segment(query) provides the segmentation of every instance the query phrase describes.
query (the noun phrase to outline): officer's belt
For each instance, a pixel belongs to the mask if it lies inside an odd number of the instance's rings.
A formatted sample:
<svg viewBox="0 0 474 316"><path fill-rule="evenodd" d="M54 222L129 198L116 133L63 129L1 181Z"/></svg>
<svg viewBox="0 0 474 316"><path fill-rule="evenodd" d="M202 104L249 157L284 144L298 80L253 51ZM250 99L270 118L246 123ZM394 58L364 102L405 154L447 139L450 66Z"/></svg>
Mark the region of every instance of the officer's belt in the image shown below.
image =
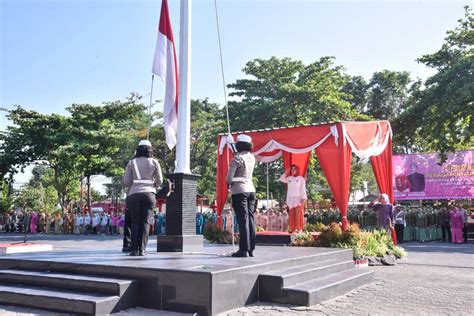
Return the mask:
<svg viewBox="0 0 474 316"><path fill-rule="evenodd" d="M144 184L154 184L154 181L152 180L133 180L133 183Z"/></svg>
<svg viewBox="0 0 474 316"><path fill-rule="evenodd" d="M232 180L232 182L246 182L250 180L252 178L248 177L249 178L245 177L234 177Z"/></svg>

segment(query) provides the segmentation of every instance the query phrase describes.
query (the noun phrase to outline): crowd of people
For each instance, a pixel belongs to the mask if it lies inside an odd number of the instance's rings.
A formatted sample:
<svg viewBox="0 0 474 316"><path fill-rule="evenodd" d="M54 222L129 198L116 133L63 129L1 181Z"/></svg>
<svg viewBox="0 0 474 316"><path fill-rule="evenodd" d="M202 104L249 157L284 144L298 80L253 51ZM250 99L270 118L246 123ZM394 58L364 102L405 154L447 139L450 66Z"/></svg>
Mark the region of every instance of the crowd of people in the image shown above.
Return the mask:
<svg viewBox="0 0 474 316"><path fill-rule="evenodd" d="M400 243L410 241L426 242L436 240L453 243L466 243L468 239L468 217L471 216L469 209L466 205L446 205L419 207L395 205L392 213L380 213L377 209L371 208L367 208L363 210L352 210L348 215L349 222L358 223L362 229L370 231L375 229L379 229L385 224L394 226L397 236L397 242ZM379 220L382 216L385 220Z"/></svg>
<svg viewBox="0 0 474 316"><path fill-rule="evenodd" d="M8 233L50 234L99 235L124 235L125 223L125 214L122 212L117 212L105 213L107 212L96 213L91 216L88 212L82 213L78 212L61 214L59 212L54 215L44 212L30 211L21 212L13 212L0 214L0 231ZM152 218L152 222L150 226L150 234L161 235L165 233L165 213L156 213Z"/></svg>

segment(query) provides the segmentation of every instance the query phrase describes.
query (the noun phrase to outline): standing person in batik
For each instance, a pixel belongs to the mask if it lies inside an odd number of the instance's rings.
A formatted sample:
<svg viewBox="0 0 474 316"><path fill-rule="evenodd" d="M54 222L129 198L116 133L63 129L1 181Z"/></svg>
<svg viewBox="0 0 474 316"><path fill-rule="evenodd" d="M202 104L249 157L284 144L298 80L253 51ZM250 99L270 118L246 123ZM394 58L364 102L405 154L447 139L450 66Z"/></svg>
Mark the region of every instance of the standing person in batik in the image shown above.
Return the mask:
<svg viewBox="0 0 474 316"><path fill-rule="evenodd" d="M307 198L306 189L306 181L304 177L300 175L299 166L293 165L278 179L282 182L287 184L287 196L286 203L289 209L289 231L291 232L304 229L304 208L305 202Z"/></svg>
<svg viewBox="0 0 474 316"><path fill-rule="evenodd" d="M390 232L391 226L393 225L394 221L393 207L389 199L388 195L382 192L378 198L378 199L372 202L373 208L377 215L377 229L384 229Z"/></svg>
<svg viewBox="0 0 474 316"><path fill-rule="evenodd" d="M289 222L289 218L288 214L286 210L283 211L282 220L282 231L286 232L287 230L288 232Z"/></svg>
<svg viewBox="0 0 474 316"><path fill-rule="evenodd" d="M30 227L30 231L32 234L36 234L37 230L38 220L38 216L37 212L33 211L31 213Z"/></svg>
<svg viewBox="0 0 474 316"><path fill-rule="evenodd" d="M61 233L61 227L63 223L63 220L60 214L58 213L57 212L54 221L54 234L57 234Z"/></svg>

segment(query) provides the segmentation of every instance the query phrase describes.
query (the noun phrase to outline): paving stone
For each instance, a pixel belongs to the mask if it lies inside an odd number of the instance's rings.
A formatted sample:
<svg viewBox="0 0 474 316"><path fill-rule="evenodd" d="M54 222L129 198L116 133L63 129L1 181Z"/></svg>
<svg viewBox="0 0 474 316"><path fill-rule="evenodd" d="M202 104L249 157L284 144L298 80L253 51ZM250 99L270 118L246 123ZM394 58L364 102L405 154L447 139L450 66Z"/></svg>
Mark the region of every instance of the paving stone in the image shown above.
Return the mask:
<svg viewBox="0 0 474 316"><path fill-rule="evenodd" d="M467 269L454 267L450 268L435 266L409 265L398 265L394 267L384 267L375 269L378 278L383 281L369 285L347 294L311 307L283 306L278 306L278 312L291 314L297 312L302 315L324 314L333 315L430 315L446 314L451 315L470 315L474 307L471 295L474 291L474 269ZM245 310L246 314L254 313L255 306L250 306L238 311Z"/></svg>

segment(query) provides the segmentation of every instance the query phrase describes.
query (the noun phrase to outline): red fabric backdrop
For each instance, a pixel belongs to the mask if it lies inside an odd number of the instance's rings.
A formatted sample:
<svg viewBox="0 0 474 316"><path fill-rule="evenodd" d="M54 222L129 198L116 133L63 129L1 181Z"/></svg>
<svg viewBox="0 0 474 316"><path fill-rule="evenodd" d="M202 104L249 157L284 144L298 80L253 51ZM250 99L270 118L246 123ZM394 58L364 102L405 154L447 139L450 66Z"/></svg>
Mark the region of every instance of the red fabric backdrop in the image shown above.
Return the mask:
<svg viewBox="0 0 474 316"><path fill-rule="evenodd" d="M392 164L392 141L390 138L388 144L383 152L379 155L370 157L371 164L373 169L379 190L382 193L386 193L390 199L390 203L394 203L393 185Z"/></svg>
<svg viewBox="0 0 474 316"><path fill-rule="evenodd" d="M326 142L315 150L324 174L327 180L337 205L340 211L342 220L342 229L346 230L348 226L347 214L350 179L351 161L351 154L352 152L350 146L345 142L343 137L339 137L337 146L333 139ZM339 135L342 135L342 126L339 122L337 127Z"/></svg>
<svg viewBox="0 0 474 316"><path fill-rule="evenodd" d="M337 205L341 212L343 229L347 228L348 224L347 217L351 162L351 154L354 153L364 159L370 158L380 192L388 194L393 203L392 168L392 153L391 130L389 121L373 121L371 122L347 122L331 123L314 126L306 126L249 132L244 133L252 137L254 146L252 153L256 154L257 159L270 161L278 158L279 154L283 154L285 169L292 164L298 165L301 171L305 173L307 168L311 151L315 150ZM221 135L218 138L216 196L218 222L221 223L221 214L227 199L228 188L225 180L229 163L234 157L222 141L225 136ZM234 137L240 133L233 133Z"/></svg>
<svg viewBox="0 0 474 316"><path fill-rule="evenodd" d="M283 152L283 156L284 168L286 170L292 165L297 165L301 173L300 175L304 177L306 173L308 167L309 161L311 155L311 151L309 152L300 154L296 154L287 152Z"/></svg>

